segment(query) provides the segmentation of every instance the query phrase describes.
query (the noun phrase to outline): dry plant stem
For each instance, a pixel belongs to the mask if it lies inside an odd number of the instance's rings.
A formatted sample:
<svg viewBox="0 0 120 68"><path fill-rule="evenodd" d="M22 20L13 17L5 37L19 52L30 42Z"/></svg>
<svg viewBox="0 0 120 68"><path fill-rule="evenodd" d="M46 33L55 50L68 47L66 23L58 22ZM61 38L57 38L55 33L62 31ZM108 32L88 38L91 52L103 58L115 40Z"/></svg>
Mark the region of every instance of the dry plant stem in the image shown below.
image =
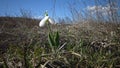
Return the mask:
<svg viewBox="0 0 120 68"><path fill-rule="evenodd" d="M45 66L51 61L49 60L47 61L46 61L42 67L43 68L47 68Z"/></svg>
<svg viewBox="0 0 120 68"><path fill-rule="evenodd" d="M81 57L81 55L72 51L71 54L75 55L79 57Z"/></svg>
<svg viewBox="0 0 120 68"><path fill-rule="evenodd" d="M48 54L42 54L41 57L49 56L54 55L56 55L56 53L50 53ZM59 52L59 54L67 54L72 52Z"/></svg>
<svg viewBox="0 0 120 68"><path fill-rule="evenodd" d="M81 55L72 51L68 51L70 52L59 52L59 54L70 54L81 57ZM42 54L41 57L49 56L54 55L56 55L56 53L50 53L48 54Z"/></svg>
<svg viewBox="0 0 120 68"><path fill-rule="evenodd" d="M56 51L60 51L67 43L65 43Z"/></svg>

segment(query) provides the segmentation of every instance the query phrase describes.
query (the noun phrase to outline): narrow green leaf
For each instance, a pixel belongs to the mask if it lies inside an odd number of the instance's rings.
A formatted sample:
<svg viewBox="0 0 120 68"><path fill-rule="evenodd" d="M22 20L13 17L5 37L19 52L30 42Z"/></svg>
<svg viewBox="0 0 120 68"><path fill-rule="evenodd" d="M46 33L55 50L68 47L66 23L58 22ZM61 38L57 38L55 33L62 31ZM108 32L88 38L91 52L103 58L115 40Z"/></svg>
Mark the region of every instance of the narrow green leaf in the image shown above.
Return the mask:
<svg viewBox="0 0 120 68"><path fill-rule="evenodd" d="M57 46L58 48L59 44L59 35L58 30L55 34L54 43L55 41L55 46Z"/></svg>
<svg viewBox="0 0 120 68"><path fill-rule="evenodd" d="M51 34L49 33L48 37L48 41L50 45L50 46L54 46L55 44Z"/></svg>
<svg viewBox="0 0 120 68"><path fill-rule="evenodd" d="M55 53L54 47L53 47L55 44L53 37L54 37L50 32L48 36L48 41L53 53Z"/></svg>

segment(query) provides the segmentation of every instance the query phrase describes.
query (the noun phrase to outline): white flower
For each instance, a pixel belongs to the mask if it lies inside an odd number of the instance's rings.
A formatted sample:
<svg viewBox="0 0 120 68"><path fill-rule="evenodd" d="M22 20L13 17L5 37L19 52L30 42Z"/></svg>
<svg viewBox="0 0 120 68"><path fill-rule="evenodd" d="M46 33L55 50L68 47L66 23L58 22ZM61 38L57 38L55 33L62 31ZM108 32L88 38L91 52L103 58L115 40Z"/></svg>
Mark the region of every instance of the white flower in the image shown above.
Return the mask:
<svg viewBox="0 0 120 68"><path fill-rule="evenodd" d="M54 20L53 20L48 16L46 16L40 21L39 26L41 27L45 26L46 22L47 23L55 24Z"/></svg>
<svg viewBox="0 0 120 68"><path fill-rule="evenodd" d="M49 17L48 21L52 24L55 24L54 20Z"/></svg>
<svg viewBox="0 0 120 68"><path fill-rule="evenodd" d="M46 16L40 21L39 26L42 27L43 27L47 21L49 17L50 16Z"/></svg>

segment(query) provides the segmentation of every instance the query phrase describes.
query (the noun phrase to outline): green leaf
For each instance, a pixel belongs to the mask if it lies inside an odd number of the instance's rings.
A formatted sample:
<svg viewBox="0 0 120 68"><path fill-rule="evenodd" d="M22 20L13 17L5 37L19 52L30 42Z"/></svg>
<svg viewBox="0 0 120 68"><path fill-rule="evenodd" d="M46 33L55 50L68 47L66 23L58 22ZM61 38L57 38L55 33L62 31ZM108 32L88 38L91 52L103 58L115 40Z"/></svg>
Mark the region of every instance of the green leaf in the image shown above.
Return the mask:
<svg viewBox="0 0 120 68"><path fill-rule="evenodd" d="M55 53L55 52L54 45L55 47L54 37L53 33L49 33L48 37L48 41L53 53Z"/></svg>
<svg viewBox="0 0 120 68"><path fill-rule="evenodd" d="M55 44L51 34L49 33L48 37L48 41L50 45L50 46L54 46Z"/></svg>
<svg viewBox="0 0 120 68"><path fill-rule="evenodd" d="M58 47L59 45L59 35L58 30L55 34L54 43L55 41L55 46Z"/></svg>

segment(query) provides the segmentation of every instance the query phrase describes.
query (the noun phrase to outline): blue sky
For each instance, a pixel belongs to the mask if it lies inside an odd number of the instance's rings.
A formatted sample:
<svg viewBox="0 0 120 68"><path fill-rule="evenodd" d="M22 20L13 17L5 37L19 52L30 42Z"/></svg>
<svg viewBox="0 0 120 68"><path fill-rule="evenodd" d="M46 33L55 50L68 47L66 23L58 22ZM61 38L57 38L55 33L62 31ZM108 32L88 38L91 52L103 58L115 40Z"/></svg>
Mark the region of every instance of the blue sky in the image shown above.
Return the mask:
<svg viewBox="0 0 120 68"><path fill-rule="evenodd" d="M44 13L47 9L49 14L49 15L55 17L70 17L71 15L69 5L70 3L73 8L75 7L77 10L83 10L87 8L89 6L94 6L94 2L93 1L95 0L0 0L0 16L5 16L6 14L12 16L19 16L20 14L20 9L22 9L26 11L30 11L32 14L32 16L36 17L40 17L44 16ZM99 0L105 5L106 5L105 1L103 0ZM54 6L55 4L55 8Z"/></svg>
<svg viewBox="0 0 120 68"><path fill-rule="evenodd" d="M22 9L26 11L30 11L32 14L32 15L37 17L38 16L42 16L47 9L50 16L59 17L63 17L70 16L69 8L68 7L68 3L73 4L79 0L0 0L0 16L3 16L7 14L8 15L15 16L15 15L19 16L20 14L20 9ZM81 6L82 8L86 8L82 6L82 3ZM55 9L54 7L55 4Z"/></svg>
<svg viewBox="0 0 120 68"><path fill-rule="evenodd" d="M47 9L49 11L47 12L51 15L49 16L52 16L54 12L54 16L63 17L68 15L67 11L68 13L68 10L67 5L68 1L71 1L69 0L56 0L56 3L55 0L0 0L0 16L3 16L7 14L10 15L20 15L20 9L22 9L26 11L29 11L33 14L31 15L38 16L42 16ZM54 7L55 4L55 9Z"/></svg>

